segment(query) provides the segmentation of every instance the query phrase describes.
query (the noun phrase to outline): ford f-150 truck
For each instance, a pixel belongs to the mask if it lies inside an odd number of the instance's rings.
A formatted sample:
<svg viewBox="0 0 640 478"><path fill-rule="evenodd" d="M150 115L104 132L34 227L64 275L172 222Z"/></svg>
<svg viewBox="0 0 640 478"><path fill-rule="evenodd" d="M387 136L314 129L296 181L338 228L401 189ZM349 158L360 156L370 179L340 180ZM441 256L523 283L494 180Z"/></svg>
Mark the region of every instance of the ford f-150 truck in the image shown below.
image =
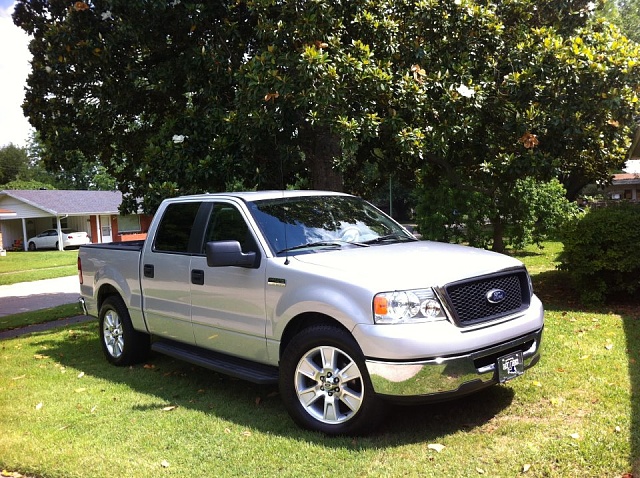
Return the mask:
<svg viewBox="0 0 640 478"><path fill-rule="evenodd" d="M418 240L398 223L362 199L346 194L316 191L275 191L193 195L165 200L156 212L145 241L81 246L77 263L85 312L98 318L101 346L109 363L125 366L144 360L152 350L259 384L278 384L283 403L298 426L331 434L364 434L379 422L384 402L439 400L463 395L515 377L538 362L544 321L543 305L533 292L529 274L518 259L464 246Z"/></svg>

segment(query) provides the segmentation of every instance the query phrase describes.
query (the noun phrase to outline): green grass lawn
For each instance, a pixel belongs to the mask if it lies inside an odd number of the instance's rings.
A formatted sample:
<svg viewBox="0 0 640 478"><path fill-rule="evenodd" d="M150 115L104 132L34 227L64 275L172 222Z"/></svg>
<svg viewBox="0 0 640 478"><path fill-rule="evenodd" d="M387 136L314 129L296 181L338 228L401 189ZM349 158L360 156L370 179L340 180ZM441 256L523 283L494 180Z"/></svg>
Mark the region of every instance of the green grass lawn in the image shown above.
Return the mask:
<svg viewBox="0 0 640 478"><path fill-rule="evenodd" d="M147 364L123 368L108 365L101 353L96 322L0 341L0 468L42 478L135 476L140 477L229 476L258 477L273 476L440 477L492 476L497 477L619 477L632 472L640 454L640 401L634 394L640 383L640 308L637 303L588 311L577 304L563 274L553 268L555 243L540 251L533 248L520 255L534 275L534 286L547 307L542 362L520 378L455 402L391 408L381 428L370 436L355 438L331 438L297 429L286 413L275 388L256 386L161 356L154 356Z"/></svg>
<svg viewBox="0 0 640 478"><path fill-rule="evenodd" d="M37 280L61 277L72 275L77 273L77 262L78 250L67 250L65 251L45 251L23 252L7 252L6 256L0 258L0 285L7 285L22 282L28 282Z"/></svg>

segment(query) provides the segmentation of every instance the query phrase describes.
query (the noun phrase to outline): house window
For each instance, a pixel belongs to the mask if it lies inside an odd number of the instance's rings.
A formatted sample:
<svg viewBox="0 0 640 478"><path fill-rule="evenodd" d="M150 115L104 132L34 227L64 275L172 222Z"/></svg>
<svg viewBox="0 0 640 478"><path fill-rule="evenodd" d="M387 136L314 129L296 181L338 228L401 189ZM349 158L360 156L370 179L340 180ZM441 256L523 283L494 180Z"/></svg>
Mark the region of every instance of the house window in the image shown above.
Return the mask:
<svg viewBox="0 0 640 478"><path fill-rule="evenodd" d="M628 199L628 200L632 199L632 190L625 190L624 193L624 199Z"/></svg>
<svg viewBox="0 0 640 478"><path fill-rule="evenodd" d="M60 218L60 225L61 229L68 228L68 222L67 217L63 217L65 218ZM54 218L52 218L52 224L51 228L53 229L57 229L57 220Z"/></svg>
<svg viewBox="0 0 640 478"><path fill-rule="evenodd" d="M141 232L140 217L137 215L127 215L123 216L118 216L118 233L126 233Z"/></svg>

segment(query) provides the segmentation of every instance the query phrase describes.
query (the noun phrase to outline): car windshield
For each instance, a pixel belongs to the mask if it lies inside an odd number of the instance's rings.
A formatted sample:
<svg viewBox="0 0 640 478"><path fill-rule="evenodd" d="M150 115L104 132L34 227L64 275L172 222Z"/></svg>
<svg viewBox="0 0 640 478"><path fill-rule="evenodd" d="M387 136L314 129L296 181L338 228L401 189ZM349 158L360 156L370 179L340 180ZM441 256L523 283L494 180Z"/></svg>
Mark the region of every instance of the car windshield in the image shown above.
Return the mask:
<svg viewBox="0 0 640 478"><path fill-rule="evenodd" d="M333 250L343 247L364 247L377 244L415 240L415 238L407 232L396 222L362 199L349 196L299 196L256 201L249 204L251 212L275 254L294 253L303 253Z"/></svg>

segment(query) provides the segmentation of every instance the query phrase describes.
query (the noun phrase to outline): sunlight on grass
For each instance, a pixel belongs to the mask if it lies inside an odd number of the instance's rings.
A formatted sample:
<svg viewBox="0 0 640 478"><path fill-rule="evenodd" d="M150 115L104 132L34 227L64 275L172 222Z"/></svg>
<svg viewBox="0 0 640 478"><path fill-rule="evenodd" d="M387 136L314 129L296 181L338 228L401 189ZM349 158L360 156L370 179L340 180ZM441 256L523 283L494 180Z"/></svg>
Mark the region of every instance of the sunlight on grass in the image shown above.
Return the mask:
<svg viewBox="0 0 640 478"><path fill-rule="evenodd" d="M69 276L77 273L77 250L70 250L66 251L46 251L24 252L8 252L6 256L0 258L0 285L8 285L21 282L28 282L38 280Z"/></svg>
<svg viewBox="0 0 640 478"><path fill-rule="evenodd" d="M574 302L561 273L555 269L555 257L562 246L551 242L542 250L533 248L514 255L526 262L547 308L542 360L536 367L511 382L453 402L415 406L392 406L380 429L370 436L329 438L297 428L285 411L276 388L257 386L156 354L146 364L122 368L109 365L102 356L96 322L0 341L0 468L35 476L104 478L116 476L154 477L215 476L323 476L339 467L339 474L361 477L457 477L461 476L532 477L618 477L631 472L640 450L640 407L631 392L638 387L640 355L640 308L636 306L612 306L605 310L587 310Z"/></svg>

